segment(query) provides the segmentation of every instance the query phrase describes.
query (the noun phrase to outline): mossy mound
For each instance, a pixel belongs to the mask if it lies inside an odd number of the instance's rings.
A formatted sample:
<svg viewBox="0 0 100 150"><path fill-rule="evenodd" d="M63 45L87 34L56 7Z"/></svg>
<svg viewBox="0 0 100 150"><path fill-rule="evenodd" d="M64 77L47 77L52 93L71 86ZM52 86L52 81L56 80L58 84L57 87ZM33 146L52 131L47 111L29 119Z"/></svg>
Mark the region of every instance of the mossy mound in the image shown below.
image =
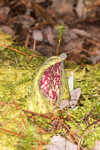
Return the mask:
<svg viewBox="0 0 100 150"><path fill-rule="evenodd" d="M0 106L0 148L6 150L26 150L30 150L34 147L38 149L38 146L44 142L42 141L47 141L50 134L49 132L41 134L37 129L37 126L41 127L41 126L49 131L49 128L51 128L51 120L46 118L46 120L41 117L31 123L27 118L23 111L23 110L27 109L27 100L30 95L30 88L33 82L34 77L35 73L41 64L45 61L45 57L40 56L36 57L37 56L36 52L35 54L29 50L23 47L15 47L27 55L25 56L6 48L0 49ZM84 147L91 148L96 140L100 140L100 83L99 85L100 79L100 64L93 66L86 65L82 70L79 66L73 66L66 68L67 72L75 71L75 88L79 87L83 91L79 101L78 106L74 109L64 109L62 112L63 117L65 118L69 115L71 116L70 120L64 120L66 124L70 126L70 129L74 131L80 138L80 144ZM55 130L54 134L59 133L65 137L66 132L64 130L58 131ZM58 113L59 117L61 115Z"/></svg>

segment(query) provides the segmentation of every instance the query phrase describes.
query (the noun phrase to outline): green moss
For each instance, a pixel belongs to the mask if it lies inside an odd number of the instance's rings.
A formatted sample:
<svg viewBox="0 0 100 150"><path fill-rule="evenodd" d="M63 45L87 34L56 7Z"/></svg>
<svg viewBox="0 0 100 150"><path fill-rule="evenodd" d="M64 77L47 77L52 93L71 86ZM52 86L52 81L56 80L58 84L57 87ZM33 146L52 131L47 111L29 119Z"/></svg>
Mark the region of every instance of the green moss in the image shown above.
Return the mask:
<svg viewBox="0 0 100 150"><path fill-rule="evenodd" d="M0 149L22 150L31 150L34 145L38 149L39 141L43 141L41 140L47 141L51 135L49 133L41 135L36 126L44 127L48 131L51 127L51 120L41 118L41 117L37 119L37 121L30 123L26 116L24 114L24 119L27 124L27 128L25 128L19 113L22 112L23 114L23 109L27 109L27 99L29 98L32 84L34 79L35 73L40 66L44 62L46 58L38 55L38 57L31 57L34 53L27 49L23 47L15 47L20 50L24 52L27 56L22 55L18 53L14 52L9 49L1 49L0 52L0 108ZM93 66L87 65L84 69L80 69L80 66L74 65L65 65L69 68L66 68L67 73L71 74L70 73L72 70L75 74L75 88L80 87L82 90L82 94L80 100L76 109L70 109L63 111L63 116L66 118L67 115L72 115L71 120L64 122L70 126L71 130L78 134L81 139L81 144L89 149L93 146L95 141L98 139L100 140L100 127L98 121L100 118L100 68L100 64ZM24 138L17 136L11 134L2 130L1 128L5 128L16 133L21 133L24 129ZM60 133L64 137L67 131L64 129L63 130L59 130L54 133ZM19 108L17 111L15 104L12 102L15 101ZM18 122L21 127L18 127ZM1 104L1 102L4 103L5 104Z"/></svg>

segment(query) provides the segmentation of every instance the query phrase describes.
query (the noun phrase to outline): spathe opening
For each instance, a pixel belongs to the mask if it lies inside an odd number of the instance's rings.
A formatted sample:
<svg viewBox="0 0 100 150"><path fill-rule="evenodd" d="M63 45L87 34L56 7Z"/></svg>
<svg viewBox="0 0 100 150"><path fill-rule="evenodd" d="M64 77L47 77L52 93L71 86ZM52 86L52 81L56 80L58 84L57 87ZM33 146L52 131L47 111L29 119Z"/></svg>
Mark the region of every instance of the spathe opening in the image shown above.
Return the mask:
<svg viewBox="0 0 100 150"><path fill-rule="evenodd" d="M59 98L60 91L61 81L61 63L63 62L58 62L60 63L57 63L51 66L46 70L44 72L41 77L39 85L42 92L45 97L46 95L46 97L51 99L55 102L57 102L57 101Z"/></svg>

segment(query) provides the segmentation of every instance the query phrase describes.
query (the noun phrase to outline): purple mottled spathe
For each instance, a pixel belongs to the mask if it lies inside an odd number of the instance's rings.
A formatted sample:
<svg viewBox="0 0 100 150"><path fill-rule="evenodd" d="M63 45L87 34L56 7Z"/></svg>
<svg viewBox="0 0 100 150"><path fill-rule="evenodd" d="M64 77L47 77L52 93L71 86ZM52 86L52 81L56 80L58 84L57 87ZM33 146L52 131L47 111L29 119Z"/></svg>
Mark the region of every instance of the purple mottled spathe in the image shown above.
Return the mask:
<svg viewBox="0 0 100 150"><path fill-rule="evenodd" d="M60 82L61 76L61 62L58 62L60 63L55 63L57 64L53 65L50 67L45 71L44 72L41 78L40 83L40 88L44 96L45 96L51 99L55 102L57 101L59 97L60 88L61 80Z"/></svg>

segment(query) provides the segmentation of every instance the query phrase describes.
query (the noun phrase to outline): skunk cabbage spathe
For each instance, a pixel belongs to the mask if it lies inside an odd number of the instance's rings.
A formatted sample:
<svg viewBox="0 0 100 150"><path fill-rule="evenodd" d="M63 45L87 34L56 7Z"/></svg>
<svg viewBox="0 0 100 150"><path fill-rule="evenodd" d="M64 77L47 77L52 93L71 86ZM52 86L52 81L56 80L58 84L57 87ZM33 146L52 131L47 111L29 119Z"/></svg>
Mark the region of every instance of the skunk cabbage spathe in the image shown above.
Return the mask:
<svg viewBox="0 0 100 150"><path fill-rule="evenodd" d="M35 75L35 77L32 84L32 93L29 101L28 102L29 110L39 113L45 113L52 112L56 111L56 109L59 105L61 101L61 100L65 99L69 99L69 91L67 82L66 77L64 71L63 61L67 58L65 57L67 57L65 53L64 53L59 56L53 56L47 59L44 63L39 69Z"/></svg>

